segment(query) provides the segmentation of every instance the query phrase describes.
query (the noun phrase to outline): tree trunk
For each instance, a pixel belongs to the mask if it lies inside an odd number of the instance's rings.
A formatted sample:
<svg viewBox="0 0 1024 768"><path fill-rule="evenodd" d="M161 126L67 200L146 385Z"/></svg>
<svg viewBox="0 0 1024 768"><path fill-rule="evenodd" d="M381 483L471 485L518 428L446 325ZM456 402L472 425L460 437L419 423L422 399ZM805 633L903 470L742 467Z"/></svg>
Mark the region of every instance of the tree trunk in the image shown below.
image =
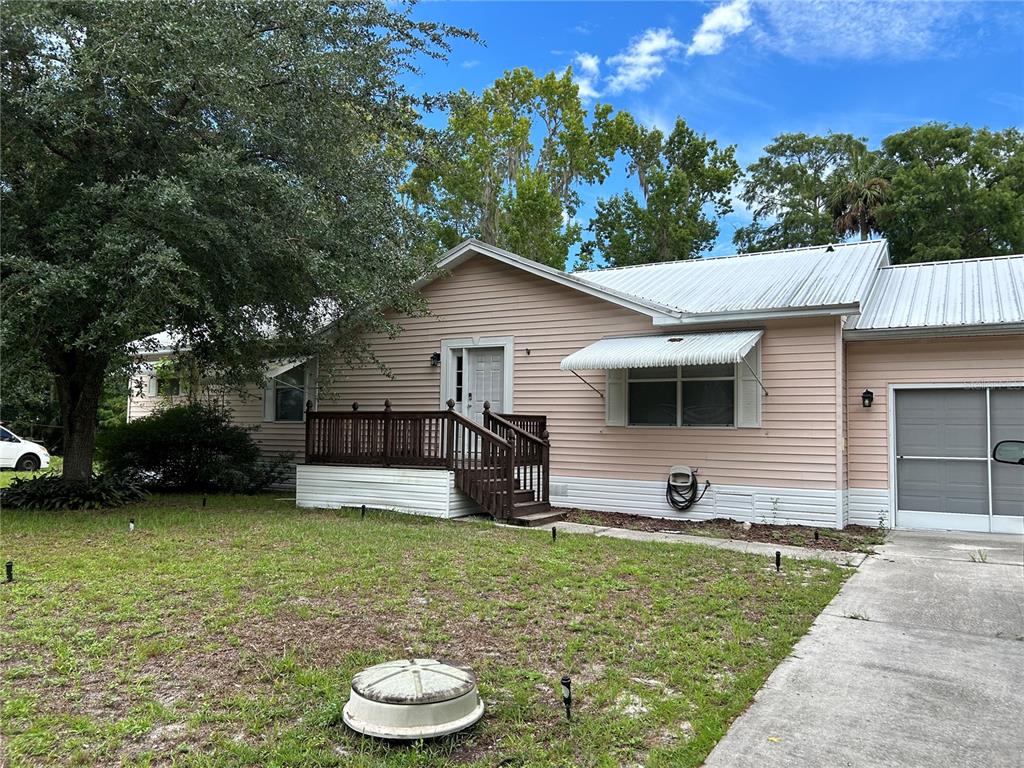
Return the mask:
<svg viewBox="0 0 1024 768"><path fill-rule="evenodd" d="M861 241L865 241L869 239L870 235L870 227L866 221L863 218L860 223L860 237Z"/></svg>
<svg viewBox="0 0 1024 768"><path fill-rule="evenodd" d="M62 476L66 479L87 479L91 477L95 442L98 407L101 398L107 363L106 356L91 356L78 353L61 354L54 367L55 379L62 420L64 456Z"/></svg>

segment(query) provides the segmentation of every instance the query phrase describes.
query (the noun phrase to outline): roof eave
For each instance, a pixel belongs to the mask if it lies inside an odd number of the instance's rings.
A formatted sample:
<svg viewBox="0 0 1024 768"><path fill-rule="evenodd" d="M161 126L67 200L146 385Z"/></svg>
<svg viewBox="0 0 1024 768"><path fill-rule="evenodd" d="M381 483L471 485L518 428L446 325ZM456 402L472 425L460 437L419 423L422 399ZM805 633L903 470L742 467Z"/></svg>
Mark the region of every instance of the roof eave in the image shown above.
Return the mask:
<svg viewBox="0 0 1024 768"><path fill-rule="evenodd" d="M962 326L933 326L890 328L877 328L844 330L842 338L846 341L914 339L1012 335L1024 334L1024 323L993 323L993 324Z"/></svg>
<svg viewBox="0 0 1024 768"><path fill-rule="evenodd" d="M720 313L704 313L684 315L680 318L667 321L655 320L654 325L659 326L668 326L699 325L721 323L775 320L779 319L823 317L857 314L860 312L860 303L855 303L814 307L773 310L747 311Z"/></svg>

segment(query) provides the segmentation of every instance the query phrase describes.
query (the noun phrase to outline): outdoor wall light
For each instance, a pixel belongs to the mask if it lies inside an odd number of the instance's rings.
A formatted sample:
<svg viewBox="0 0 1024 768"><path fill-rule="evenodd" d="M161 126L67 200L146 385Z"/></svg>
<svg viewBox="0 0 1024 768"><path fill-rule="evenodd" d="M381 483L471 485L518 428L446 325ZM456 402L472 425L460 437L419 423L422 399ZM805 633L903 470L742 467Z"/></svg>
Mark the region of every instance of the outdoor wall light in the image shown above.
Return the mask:
<svg viewBox="0 0 1024 768"><path fill-rule="evenodd" d="M436 367L440 366L441 356L439 352L433 352L430 357L430 363L431 367Z"/></svg>
<svg viewBox="0 0 1024 768"><path fill-rule="evenodd" d="M862 405L866 408L870 408L872 404L874 397L874 393L870 390L866 389L862 394Z"/></svg>

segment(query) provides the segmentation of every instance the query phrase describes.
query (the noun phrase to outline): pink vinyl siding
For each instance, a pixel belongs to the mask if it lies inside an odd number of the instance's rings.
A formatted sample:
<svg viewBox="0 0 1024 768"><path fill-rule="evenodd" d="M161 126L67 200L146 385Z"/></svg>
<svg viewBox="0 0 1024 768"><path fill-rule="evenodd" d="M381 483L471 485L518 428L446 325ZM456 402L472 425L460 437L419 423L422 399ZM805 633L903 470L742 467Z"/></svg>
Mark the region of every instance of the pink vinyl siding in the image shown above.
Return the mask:
<svg viewBox="0 0 1024 768"><path fill-rule="evenodd" d="M846 343L848 443L848 483L850 488L871 488L884 489L889 487L888 407L887 398L889 384L964 383L1003 381L1024 381L1024 335L937 339L909 339L885 341L854 341ZM867 388L874 393L873 407L863 408L860 395Z"/></svg>
<svg viewBox="0 0 1024 768"><path fill-rule="evenodd" d="M334 379L320 399L320 410L347 409L356 400L363 409L379 410L388 397L395 409L437 409L440 405L441 369L429 366L430 353L440 350L441 340L472 337L514 337L514 411L548 415L551 436L553 475L661 481L672 463L696 465L712 483L835 490L843 464L836 449L841 443L837 403L841 400L836 318L789 320L753 325L766 328L762 343L762 378L770 394L763 399L762 428L729 428L607 427L605 423L603 398L570 373L559 370L559 361L569 354L609 334L664 333L667 329L655 328L648 317L482 257L474 257L422 290L430 306L430 315L402 320L403 332L396 340L380 336L370 339L373 350L394 377L390 380L374 368L332 371ZM582 377L603 393L604 372L582 372Z"/></svg>
<svg viewBox="0 0 1024 768"><path fill-rule="evenodd" d="M207 393L205 397L216 397L230 407L235 423L254 428L253 435L263 454L269 458L276 458L282 454L292 455L297 462L304 459L305 427L303 422L263 422L263 389L255 387L244 397L236 393L217 395ZM136 394L133 389L128 404L128 421L135 420L151 413L164 402L182 403L186 401L184 395L172 398Z"/></svg>

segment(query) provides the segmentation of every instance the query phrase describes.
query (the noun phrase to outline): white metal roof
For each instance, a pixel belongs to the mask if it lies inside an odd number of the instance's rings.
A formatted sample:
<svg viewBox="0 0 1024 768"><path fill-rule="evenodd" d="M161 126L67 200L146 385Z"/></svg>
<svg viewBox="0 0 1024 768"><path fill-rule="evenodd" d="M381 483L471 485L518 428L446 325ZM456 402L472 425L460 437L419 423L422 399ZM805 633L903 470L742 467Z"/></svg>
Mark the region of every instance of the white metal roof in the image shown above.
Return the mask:
<svg viewBox="0 0 1024 768"><path fill-rule="evenodd" d="M843 309L856 311L868 292L878 267L888 263L887 243L883 240L784 250L729 257L710 258L572 273L572 277L586 283L673 309L684 316L695 315L690 321L708 321L736 315L752 316L785 312Z"/></svg>
<svg viewBox="0 0 1024 768"><path fill-rule="evenodd" d="M994 329L1024 324L1024 255L889 266L879 270L875 283L861 310L859 317L852 318L844 330L847 335L878 335L883 332L916 330L933 332L990 326Z"/></svg>
<svg viewBox="0 0 1024 768"><path fill-rule="evenodd" d="M763 334L761 330L737 331L610 338L600 340L569 355L561 361L560 369L573 371L607 369L640 368L685 365L703 365L741 362L743 358L757 343Z"/></svg>

